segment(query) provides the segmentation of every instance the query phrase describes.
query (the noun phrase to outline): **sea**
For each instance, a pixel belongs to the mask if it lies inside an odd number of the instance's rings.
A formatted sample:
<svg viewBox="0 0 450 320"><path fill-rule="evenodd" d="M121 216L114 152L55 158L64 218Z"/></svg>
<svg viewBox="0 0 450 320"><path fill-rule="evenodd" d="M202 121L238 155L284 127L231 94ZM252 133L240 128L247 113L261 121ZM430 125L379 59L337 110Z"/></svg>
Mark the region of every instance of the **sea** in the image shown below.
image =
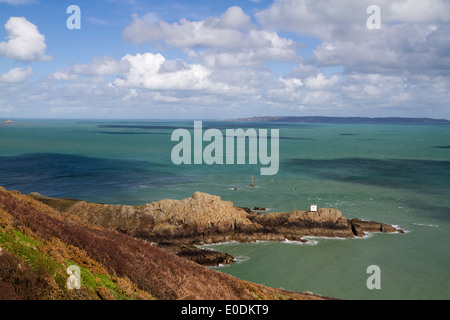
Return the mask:
<svg viewBox="0 0 450 320"><path fill-rule="evenodd" d="M237 259L234 264L214 269L242 279L277 288L301 292L307 291L330 297L352 300L449 300L450 294L450 125L356 124L321 124L203 121L203 129L217 129L225 134L226 129L279 130L279 169L276 175L261 175L262 163L248 164L173 164L171 154L178 141L171 141L172 133L177 129L186 129L193 134L194 120L177 121L169 120L33 120L21 119L12 124L0 126L0 185L9 190L17 190L26 194L36 192L49 197L68 198L100 203L132 205L140 205L167 198L184 199L199 191L216 195L241 207L263 207L268 212L284 212L309 209L311 204L340 210L345 217L379 221L402 228L406 233L368 234L362 238L309 238L307 243L287 241L282 242L230 243L207 245L210 249L229 253ZM370 286L376 274L377 287ZM378 273L371 272L376 265ZM254 188L250 187L253 178Z"/></svg>

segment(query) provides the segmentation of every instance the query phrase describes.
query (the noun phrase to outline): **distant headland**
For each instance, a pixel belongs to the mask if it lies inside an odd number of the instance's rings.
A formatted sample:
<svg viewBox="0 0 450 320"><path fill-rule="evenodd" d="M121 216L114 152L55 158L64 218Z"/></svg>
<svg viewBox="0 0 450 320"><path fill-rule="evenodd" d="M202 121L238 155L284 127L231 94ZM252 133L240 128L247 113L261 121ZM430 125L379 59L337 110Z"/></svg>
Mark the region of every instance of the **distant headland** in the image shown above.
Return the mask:
<svg viewBox="0 0 450 320"><path fill-rule="evenodd" d="M280 122L303 123L320 123L343 124L417 124L450 125L450 121L445 119L419 118L388 117L337 117L315 116L264 116L260 117L241 118L225 120L232 122Z"/></svg>

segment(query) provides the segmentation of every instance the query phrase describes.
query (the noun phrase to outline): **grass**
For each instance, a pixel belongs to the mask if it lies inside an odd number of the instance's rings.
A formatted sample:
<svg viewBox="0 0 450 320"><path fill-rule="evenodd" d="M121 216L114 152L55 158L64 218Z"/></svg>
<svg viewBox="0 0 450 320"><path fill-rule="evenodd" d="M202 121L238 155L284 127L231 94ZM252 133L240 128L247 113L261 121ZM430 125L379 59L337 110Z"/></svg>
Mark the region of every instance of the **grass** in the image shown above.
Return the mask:
<svg viewBox="0 0 450 320"><path fill-rule="evenodd" d="M122 300L127 300L143 298L149 297L135 290L126 290L122 284L128 285L125 280L103 273L94 273L87 267L80 264L85 262L66 260L63 264L57 261L44 252L46 244L32 238L15 229L6 230L5 228L0 227L0 245L2 249L2 254L8 253L16 257L18 262L17 269L21 269L24 264L36 273L44 273L49 277L53 278L61 291L58 298L65 298L77 296L69 293L66 287L66 282L69 276L66 272L67 267L71 265L75 265L79 267L81 272L81 284L84 291L83 297L88 293L88 296L95 297L96 293L102 292L101 297L109 296L109 299Z"/></svg>
<svg viewBox="0 0 450 320"><path fill-rule="evenodd" d="M81 276L81 285L89 290L93 292L98 292L99 288L103 288L107 289L110 295L116 300L128 300L130 299L127 295L122 293L120 289L117 285L111 278L111 276L102 274L92 274L88 267L78 266L76 262L72 261L67 261L66 265L68 266L72 265L76 265L80 268Z"/></svg>
<svg viewBox="0 0 450 320"><path fill-rule="evenodd" d="M62 276L65 272L65 267L38 250L38 246L43 246L43 244L31 238L26 236L17 230L13 230L11 233L5 232L0 228L0 242L3 248L20 259L22 261L28 264L35 271L43 269L56 276L57 282L61 283L65 281Z"/></svg>
<svg viewBox="0 0 450 320"><path fill-rule="evenodd" d="M25 297L34 295L33 291L41 292L46 290L50 284L56 284L58 288L51 295L61 298L66 295L65 284L67 277L65 273L65 266L55 261L38 249L43 244L25 235L17 230L11 230L7 231L3 228L0 228L0 244L2 248L2 255L8 253L16 257L17 261L15 269L13 283L22 283L26 287L30 287L30 282L35 278L41 280L35 280L34 289L28 292ZM0 283L5 282L12 279L0 279ZM34 276L30 275L34 272Z"/></svg>

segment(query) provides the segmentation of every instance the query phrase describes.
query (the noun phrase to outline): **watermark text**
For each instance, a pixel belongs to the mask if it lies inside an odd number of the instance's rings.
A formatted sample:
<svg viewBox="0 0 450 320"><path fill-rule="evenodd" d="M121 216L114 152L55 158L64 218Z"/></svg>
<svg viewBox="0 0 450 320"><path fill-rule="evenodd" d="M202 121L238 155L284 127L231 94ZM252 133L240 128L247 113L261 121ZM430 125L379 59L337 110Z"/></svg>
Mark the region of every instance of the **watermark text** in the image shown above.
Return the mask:
<svg viewBox="0 0 450 320"><path fill-rule="evenodd" d="M194 121L194 135L193 139L189 130L185 129L177 129L172 133L171 140L180 142L173 147L171 154L172 162L177 165L184 164L193 164L198 165L202 164L213 165L231 165L235 164L242 165L247 163L246 160L248 157L248 164L255 165L259 164L263 166L260 170L260 175L274 175L278 173L279 167L279 129L271 129L269 137L267 129L246 129L226 129L225 138L220 130L216 129L209 129L203 132L203 126L202 121ZM270 139L270 156L268 149L268 143ZM203 142L210 142L204 148ZM248 154L247 151L247 140L248 142Z"/></svg>

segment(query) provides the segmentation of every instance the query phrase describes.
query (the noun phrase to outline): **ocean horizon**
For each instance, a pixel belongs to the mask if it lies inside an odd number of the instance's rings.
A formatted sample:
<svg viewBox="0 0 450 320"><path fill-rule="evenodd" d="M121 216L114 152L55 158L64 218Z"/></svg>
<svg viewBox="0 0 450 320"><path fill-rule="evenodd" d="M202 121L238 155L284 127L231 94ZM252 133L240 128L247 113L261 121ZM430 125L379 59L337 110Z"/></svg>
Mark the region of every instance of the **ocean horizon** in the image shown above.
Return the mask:
<svg viewBox="0 0 450 320"><path fill-rule="evenodd" d="M291 291L309 291L326 296L345 299L450 299L450 258L448 254L450 239L450 206L448 195L450 188L450 125L296 123L203 121L203 128L229 129L279 129L279 170L275 176L260 176L260 165L174 165L171 159L171 152L176 143L171 140L172 131L181 128L193 130L193 120L128 120L78 119L74 120L14 119L14 125L0 126L0 185L9 190L17 190L26 194L37 192L48 197L77 199L90 202L129 205L141 205L166 198L184 199L199 191L216 195L241 207L265 207L269 213L308 209L311 204L340 210L345 217L379 221L405 229L405 234L372 234L360 239L333 239L313 238L307 243L289 242L225 243L206 247L236 256L236 263L217 269L238 278ZM366 287L367 267L378 265L381 271L381 290L371 290ZM254 177L255 188L248 187Z"/></svg>

